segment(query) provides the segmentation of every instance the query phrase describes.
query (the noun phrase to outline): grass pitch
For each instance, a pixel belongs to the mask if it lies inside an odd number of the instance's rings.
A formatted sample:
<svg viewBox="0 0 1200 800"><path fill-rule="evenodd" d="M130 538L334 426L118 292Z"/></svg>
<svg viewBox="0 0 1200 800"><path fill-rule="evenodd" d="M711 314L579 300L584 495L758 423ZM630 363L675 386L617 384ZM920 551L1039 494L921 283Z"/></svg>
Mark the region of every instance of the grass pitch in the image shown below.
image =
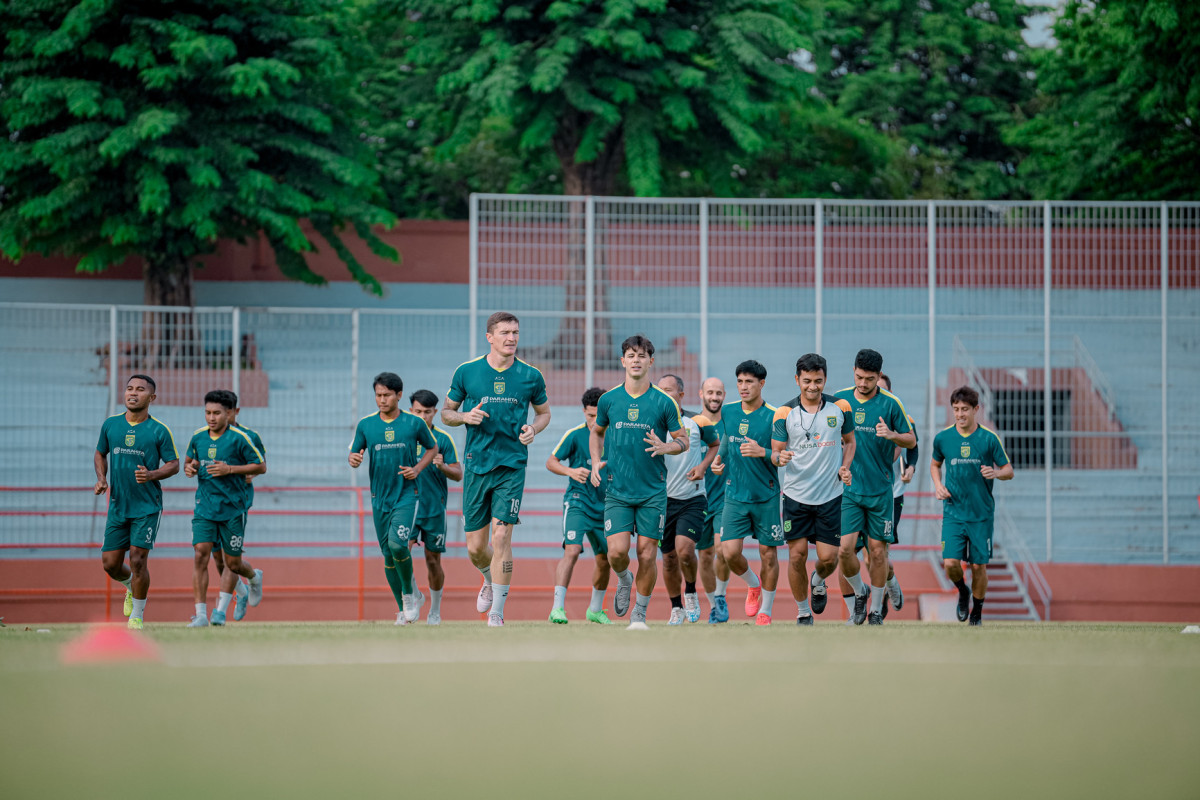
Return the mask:
<svg viewBox="0 0 1200 800"><path fill-rule="evenodd" d="M1181 625L991 624L977 630L958 625L898 623L875 629L826 623L804 630L783 623L762 630L747 625L655 627L642 633L573 624L511 623L499 632L471 622L395 629L387 624L241 624L202 630L152 623L146 632L162 649L165 664L62 667L58 651L81 627L49 626L51 634L0 628L0 797L423 797L534 798L691 797L1076 798L1197 798L1200 790L1200 636L1180 635Z"/></svg>

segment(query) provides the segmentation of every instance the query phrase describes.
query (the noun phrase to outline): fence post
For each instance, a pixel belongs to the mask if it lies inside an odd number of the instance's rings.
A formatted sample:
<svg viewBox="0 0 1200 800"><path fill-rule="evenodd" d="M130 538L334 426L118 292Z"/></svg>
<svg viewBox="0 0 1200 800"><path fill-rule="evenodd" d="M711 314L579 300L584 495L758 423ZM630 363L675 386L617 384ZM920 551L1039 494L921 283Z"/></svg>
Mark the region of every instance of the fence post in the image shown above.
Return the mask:
<svg viewBox="0 0 1200 800"><path fill-rule="evenodd" d="M118 361L119 357L118 348L118 309L115 305L110 307L109 356L109 391L107 415L112 416L117 405L117 394L118 386L117 381Z"/></svg>
<svg viewBox="0 0 1200 800"><path fill-rule="evenodd" d="M360 418L358 403L359 389L359 359L360 309L352 309L351 314L351 373L350 390L351 394L350 403L352 415L350 424L354 426ZM357 478L359 470L351 470L351 485L357 487L358 482Z"/></svg>
<svg viewBox="0 0 1200 800"><path fill-rule="evenodd" d="M815 348L814 352L823 353L823 311L824 225L824 208L822 200L816 199L814 210L814 304Z"/></svg>
<svg viewBox="0 0 1200 800"><path fill-rule="evenodd" d="M589 195L585 201L585 335L584 354L585 386L595 386L595 328L596 312L595 279L595 198Z"/></svg>
<svg viewBox="0 0 1200 800"><path fill-rule="evenodd" d="M240 398L241 394L240 385L241 324L239 307L234 307L232 311L231 327L232 339L231 361L232 375L232 392Z"/></svg>
<svg viewBox="0 0 1200 800"><path fill-rule="evenodd" d="M1162 492L1163 564L1169 564L1169 495L1168 454L1167 415L1168 367L1167 360L1169 268L1169 220L1167 203L1161 204L1160 235L1161 305L1160 313L1161 319L1161 372L1162 376L1160 417L1161 437Z"/></svg>
<svg viewBox="0 0 1200 800"><path fill-rule="evenodd" d="M357 600L357 618L361 623L365 617L365 508L362 495L362 489L355 490L358 522L358 531Z"/></svg>
<svg viewBox="0 0 1200 800"><path fill-rule="evenodd" d="M477 194L471 193L469 201L469 310L468 333L469 339L468 360L474 359L477 353L478 299L479 266L478 259L479 235L478 227L479 199Z"/></svg>
<svg viewBox="0 0 1200 800"><path fill-rule="evenodd" d="M1043 352L1044 365L1043 373L1044 401L1043 405L1044 427L1045 474L1046 558L1047 562L1053 561L1053 518L1052 477L1054 456L1051 345L1052 242L1052 209L1049 201L1043 201Z"/></svg>
<svg viewBox="0 0 1200 800"><path fill-rule="evenodd" d="M940 423L936 418L937 386L936 353L937 244L936 239L937 209L934 202L930 201L927 208L927 263L928 285L928 344L929 378L927 388L928 401L927 438L931 447Z"/></svg>
<svg viewBox="0 0 1200 800"><path fill-rule="evenodd" d="M699 362L701 383L709 376L709 233L709 203L707 198L701 198L699 202L699 300L700 316L699 320L700 352Z"/></svg>

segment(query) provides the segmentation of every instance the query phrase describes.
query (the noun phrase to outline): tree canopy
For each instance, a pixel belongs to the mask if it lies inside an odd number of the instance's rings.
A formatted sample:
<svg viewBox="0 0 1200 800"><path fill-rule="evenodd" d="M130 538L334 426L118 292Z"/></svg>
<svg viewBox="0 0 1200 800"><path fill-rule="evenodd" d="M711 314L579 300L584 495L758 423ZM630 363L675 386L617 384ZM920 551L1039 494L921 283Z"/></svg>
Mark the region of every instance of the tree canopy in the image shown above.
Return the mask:
<svg viewBox="0 0 1200 800"><path fill-rule="evenodd" d="M316 246L300 223L303 219L340 257L356 280L377 293L381 288L344 245L341 232L349 226L384 258L398 255L371 232L371 226L394 224L395 216L383 205L372 152L360 130L366 107L354 81L369 56L353 26L355 17L333 0L82 0L33 0L0 6L3 58L0 62L0 119L9 144L0 154L0 252L15 260L29 253L77 255L81 271L96 272L136 255L145 260L148 302L191 304L191 271L197 258L213 251L220 238L243 240L264 233L285 275L314 284L325 280L308 269L303 254Z"/></svg>

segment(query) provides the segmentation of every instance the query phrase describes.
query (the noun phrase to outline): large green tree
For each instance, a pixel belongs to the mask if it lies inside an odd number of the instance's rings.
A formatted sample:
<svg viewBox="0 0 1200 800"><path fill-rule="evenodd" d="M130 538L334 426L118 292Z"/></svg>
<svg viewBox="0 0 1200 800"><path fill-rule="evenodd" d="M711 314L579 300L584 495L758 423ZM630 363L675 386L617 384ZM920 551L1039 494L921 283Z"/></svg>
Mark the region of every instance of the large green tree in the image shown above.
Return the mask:
<svg viewBox="0 0 1200 800"><path fill-rule="evenodd" d="M806 33L805 6L791 0L709 0L705 2L669 3L665 0L528 0L502 3L497 0L413 0L408 10L415 23L406 56L413 79L407 84L407 97L433 97L454 115L454 127L439 148L451 155L475 138L488 118L506 117L521 134L520 150L533 153L550 146L560 163L565 194L610 194L622 178L637 195L656 196L662 187L663 150L700 135L735 152L756 152L765 144L757 125L783 100L804 87L807 77L788 57L811 42Z"/></svg>
<svg viewBox="0 0 1200 800"><path fill-rule="evenodd" d="M1021 167L1040 197L1097 200L1200 200L1200 35L1200 3L1161 0L1069 0L1053 27L1057 46L1037 58L1038 94L1032 118L1012 131L1009 141L1028 152Z"/></svg>
<svg viewBox="0 0 1200 800"><path fill-rule="evenodd" d="M1003 198L1021 196L1024 191L1016 177L1017 151L1003 140L1003 129L1017 117L1034 92L1027 47L1021 37L1026 9L1014 0L827 0L826 20L817 37L818 88L847 121L863 121L888 134L908 148L909 195L919 197Z"/></svg>
<svg viewBox="0 0 1200 800"><path fill-rule="evenodd" d="M265 234L285 275L313 284L325 281L309 269L304 258L318 236L341 257L355 279L378 294L380 287L341 241L344 230L352 229L383 258L397 255L371 232L371 226L394 223L394 215L382 204L372 151L360 132L366 109L354 77L370 54L356 28L357 17L334 0L27 0L0 4L0 125L8 142L0 153L0 252L14 260L31 253L77 256L80 271L97 272L135 255L144 259L147 303L192 305L192 272L198 258L214 251L218 238L246 239Z"/></svg>

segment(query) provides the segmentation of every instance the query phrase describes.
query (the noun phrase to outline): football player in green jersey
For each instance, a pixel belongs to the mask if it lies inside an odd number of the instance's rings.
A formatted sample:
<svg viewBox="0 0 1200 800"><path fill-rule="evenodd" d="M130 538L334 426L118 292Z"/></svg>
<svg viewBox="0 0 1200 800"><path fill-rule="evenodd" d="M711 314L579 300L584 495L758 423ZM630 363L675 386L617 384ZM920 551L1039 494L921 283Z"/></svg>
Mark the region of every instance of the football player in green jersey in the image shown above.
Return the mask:
<svg viewBox="0 0 1200 800"><path fill-rule="evenodd" d="M194 570L193 581L196 610L189 627L204 627L210 624L223 625L240 576L250 580L249 603L257 607L262 595L262 570L256 570L242 558L249 498L245 477L266 472L265 459L248 435L230 425L231 412L236 406L236 395L226 390L214 390L205 395L205 427L197 430L191 438L185 456L184 472L187 477L199 477L193 523ZM225 570L221 573L219 601L210 621L207 616L208 562L214 547L218 542L225 554Z"/></svg>
<svg viewBox="0 0 1200 800"><path fill-rule="evenodd" d="M856 355L854 366L854 385L836 392L835 397L849 402L853 416L856 447L851 468L852 480L843 493L841 512L842 535L839 559L842 573L854 593L851 621L860 625L867 617L872 625L882 624L888 565L887 544L893 541L893 504L892 500L893 464L896 446L910 450L916 443L916 436L900 399L879 387L883 356L872 349L862 349ZM856 549L860 533L866 535L869 554L869 587L862 581Z"/></svg>
<svg viewBox="0 0 1200 800"><path fill-rule="evenodd" d="M594 387L586 390L581 399L585 423L567 431L546 461L547 471L569 478L563 501L563 555L555 569L554 599L549 622L566 625L565 598L575 565L582 552L585 539L590 544L594 557L591 598L586 615L586 620L599 624L612 624L603 606L611 571L603 522L604 490L591 484L590 430L595 426L598 402L603 393L601 389Z"/></svg>
<svg viewBox="0 0 1200 800"><path fill-rule="evenodd" d="M265 458L267 452L258 432L239 423L240 407L237 407L237 397L235 393L228 391L235 405L230 414L229 426L235 428L240 429L249 436L254 445ZM235 584L234 620L239 621L244 618L247 608L249 596L246 584L239 579ZM220 579L224 570L224 559L220 544L216 542L212 554L212 562ZM248 494L247 511L252 507L255 494L253 480L255 476L246 474L245 479ZM204 593L207 593L208 581L206 572L203 581Z"/></svg>
<svg viewBox="0 0 1200 800"><path fill-rule="evenodd" d="M448 495L447 480L462 481L463 469L457 455L457 448L449 433L433 424L439 400L431 390L421 389L410 395L410 413L425 420L435 437L438 447L430 468L423 471L419 479L420 491L420 516L417 521L413 542L424 544L431 605L426 622L430 625L440 625L441 618L440 611L445 579L441 558L446 549L446 507Z"/></svg>
<svg viewBox="0 0 1200 800"><path fill-rule="evenodd" d="M724 501L724 464L715 464L709 466L705 479L707 502L704 534L697 546L698 558L698 572L710 606L709 623L714 624L728 622L729 617L726 599L727 586L730 579L730 569L718 547L720 522ZM718 378L710 377L703 382L699 395L702 405L702 413L716 428L719 434L721 427L721 412L726 396L725 384Z"/></svg>
<svg viewBox="0 0 1200 800"><path fill-rule="evenodd" d="M348 464L357 469L369 455L369 472L372 512L378 542L383 555L385 576L399 609L395 624L404 625L416 621L425 598L414 582L410 543L420 514L419 477L438 453L437 441L424 420L400 409L398 405L403 388L402 379L394 373L382 372L373 379L373 385L378 412L365 417L358 422L349 450Z"/></svg>
<svg viewBox="0 0 1200 800"><path fill-rule="evenodd" d="M950 401L956 424L938 433L933 441L930 472L937 499L944 501L942 532L943 557L946 574L959 591L958 618L962 622L968 618L967 603L968 592L964 579L962 560L968 560L972 569L972 584L969 594L975 599L969 613L970 625L979 626L988 583L986 568L992 553L995 503L992 494L993 480L1011 480L1015 473L998 434L976 423L979 406L978 392L964 385L953 392ZM944 482L942 464L946 464Z"/></svg>
<svg viewBox="0 0 1200 800"><path fill-rule="evenodd" d="M149 376L138 374L128 378L124 396L125 412L107 419L103 425L94 456L94 468L97 480L93 491L99 496L111 491L102 554L103 570L114 580L126 587L124 614L129 617L128 628L142 629L150 579L148 557L157 535L162 514L162 493L160 482L176 474L179 469L179 458L170 430L148 412L156 396L156 383ZM129 566L125 567L125 554L129 553Z"/></svg>
<svg viewBox="0 0 1200 800"><path fill-rule="evenodd" d="M515 357L519 339L519 320L509 312L495 312L487 320L486 335L490 350L486 355L460 365L454 373L442 412L442 421L450 426L467 425L463 495L463 517L468 554L474 566L481 571L484 581L477 597L477 611L488 613L488 627L504 626L503 614L513 573L512 528L518 523L530 443L550 423L551 413L544 379L538 369ZM532 421L527 420L530 405L535 412Z"/></svg>
<svg viewBox="0 0 1200 800"><path fill-rule="evenodd" d="M740 402L729 403L723 408L718 459L726 468L726 495L720 527L722 552L732 572L747 583L746 615L755 618L757 626L770 626L779 571L777 549L784 544L780 508L777 467L769 460L775 408L764 402L761 395L767 375L766 367L754 360L746 360L735 367ZM759 547L761 576L754 573L743 554L743 541L747 536L756 539Z"/></svg>
<svg viewBox="0 0 1200 800"><path fill-rule="evenodd" d="M657 551L664 532L667 496L665 455L678 455L688 450L688 435L682 424L678 405L666 393L651 384L648 372L653 364L654 345L645 336L635 334L621 344L621 362L626 374L625 381L604 394L598 402L596 422L591 432L592 486L601 486L601 470L607 465L605 480L606 494L604 516L610 563L619 580L614 599L614 612L623 617L630 609L630 593L634 583L634 573L629 569L631 537L636 530L638 567L636 600L631 615L630 631L647 629L646 612L657 577Z"/></svg>

